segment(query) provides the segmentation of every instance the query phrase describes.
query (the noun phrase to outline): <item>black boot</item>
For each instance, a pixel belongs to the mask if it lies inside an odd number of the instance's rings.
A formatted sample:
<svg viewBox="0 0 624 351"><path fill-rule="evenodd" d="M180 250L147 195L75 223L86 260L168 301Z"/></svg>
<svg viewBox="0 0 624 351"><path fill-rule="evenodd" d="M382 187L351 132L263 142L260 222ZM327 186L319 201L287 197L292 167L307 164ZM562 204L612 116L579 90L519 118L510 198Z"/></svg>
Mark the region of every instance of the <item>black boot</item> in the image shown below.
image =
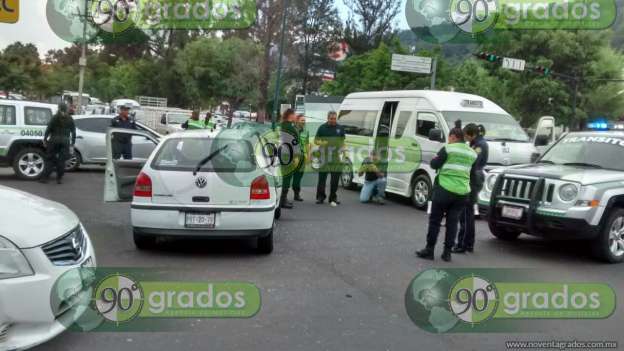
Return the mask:
<svg viewBox="0 0 624 351"><path fill-rule="evenodd" d="M284 209L293 209L294 207L292 203L287 198L288 192L286 191L282 193L280 204L280 207Z"/></svg>
<svg viewBox="0 0 624 351"><path fill-rule="evenodd" d="M300 192L301 191L294 191L294 200L299 202L303 202L304 201L302 197L301 199Z"/></svg>
<svg viewBox="0 0 624 351"><path fill-rule="evenodd" d="M447 262L451 262L451 249L449 249L445 248L441 257L443 261Z"/></svg>
<svg viewBox="0 0 624 351"><path fill-rule="evenodd" d="M434 249L429 247L427 247L415 253L419 258L430 260L434 260Z"/></svg>
<svg viewBox="0 0 624 351"><path fill-rule="evenodd" d="M462 247L464 246L455 246L452 250L453 254L454 253L462 254L467 252L468 250L469 249Z"/></svg>

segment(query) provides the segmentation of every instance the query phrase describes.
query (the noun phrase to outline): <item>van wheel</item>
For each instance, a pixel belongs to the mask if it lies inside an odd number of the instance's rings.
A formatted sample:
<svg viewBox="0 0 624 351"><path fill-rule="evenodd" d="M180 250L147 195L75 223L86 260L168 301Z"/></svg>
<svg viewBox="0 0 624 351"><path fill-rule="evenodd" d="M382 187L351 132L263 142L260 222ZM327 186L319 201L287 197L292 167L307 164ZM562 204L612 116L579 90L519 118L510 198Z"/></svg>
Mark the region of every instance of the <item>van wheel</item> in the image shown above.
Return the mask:
<svg viewBox="0 0 624 351"><path fill-rule="evenodd" d="M609 263L620 263L624 261L624 209L619 208L613 210L609 215L608 219L603 226L599 235L593 244L594 255L599 259Z"/></svg>
<svg viewBox="0 0 624 351"><path fill-rule="evenodd" d="M268 236L258 238L257 246L257 250L259 254L267 255L272 253L274 248L273 241L273 230L272 228Z"/></svg>
<svg viewBox="0 0 624 351"><path fill-rule="evenodd" d="M432 189L431 182L428 176L424 174L421 174L414 178L411 188L411 198L413 206L421 210L426 210L429 201L431 197Z"/></svg>
<svg viewBox="0 0 624 351"><path fill-rule="evenodd" d="M346 163L343 168L343 172L341 173L340 182L343 188L347 190L353 190L357 187L353 181L354 177L353 172L353 168L351 163Z"/></svg>
<svg viewBox="0 0 624 351"><path fill-rule="evenodd" d="M512 241L517 239L521 234L521 232L516 230L511 229L502 227L500 227L490 222L488 222L489 228L492 234L497 238L506 241Z"/></svg>
<svg viewBox="0 0 624 351"><path fill-rule="evenodd" d="M137 233L135 230L133 233L133 237L136 248L140 250L144 250L149 249L154 247L156 242L156 238L153 236L142 234Z"/></svg>
<svg viewBox="0 0 624 351"><path fill-rule="evenodd" d="M41 177L45 169L45 152L42 148L25 148L19 151L14 158L13 163L13 169L18 178L25 180L36 180Z"/></svg>
<svg viewBox="0 0 624 351"><path fill-rule="evenodd" d="M78 170L82 162L81 156L78 151L75 151L74 155L70 156L70 157L66 162L65 167L65 171L68 172L73 172Z"/></svg>

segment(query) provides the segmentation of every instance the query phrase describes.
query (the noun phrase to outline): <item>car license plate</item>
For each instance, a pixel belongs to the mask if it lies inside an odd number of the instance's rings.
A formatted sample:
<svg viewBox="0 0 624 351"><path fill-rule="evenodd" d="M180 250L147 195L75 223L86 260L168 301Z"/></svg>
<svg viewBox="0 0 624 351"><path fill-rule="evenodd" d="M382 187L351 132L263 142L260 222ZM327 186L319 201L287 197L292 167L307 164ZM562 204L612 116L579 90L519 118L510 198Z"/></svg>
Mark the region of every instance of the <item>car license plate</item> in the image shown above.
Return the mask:
<svg viewBox="0 0 624 351"><path fill-rule="evenodd" d="M523 208L513 207L507 206L503 206L502 211L502 217L508 218L516 220L520 220L522 218L523 214Z"/></svg>
<svg viewBox="0 0 624 351"><path fill-rule="evenodd" d="M215 228L215 220L216 216L215 213L185 213L185 226L191 228Z"/></svg>

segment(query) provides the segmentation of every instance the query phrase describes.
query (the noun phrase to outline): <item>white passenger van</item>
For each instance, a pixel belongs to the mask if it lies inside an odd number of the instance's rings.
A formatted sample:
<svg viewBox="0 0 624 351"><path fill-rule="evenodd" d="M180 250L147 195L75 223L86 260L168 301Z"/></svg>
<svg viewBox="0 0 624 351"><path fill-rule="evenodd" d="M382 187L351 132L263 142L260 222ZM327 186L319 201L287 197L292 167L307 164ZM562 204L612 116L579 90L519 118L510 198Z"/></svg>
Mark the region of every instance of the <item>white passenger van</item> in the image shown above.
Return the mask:
<svg viewBox="0 0 624 351"><path fill-rule="evenodd" d="M455 121L461 118L463 127L469 123L482 124L486 129L486 139L489 145L488 169L503 166L530 163L537 152L536 145L544 146L555 141L554 133L548 141L542 137L533 141L510 114L491 101L479 96L455 92L435 91L384 91L356 93L347 96L341 106L338 123L344 127L347 135L346 145L351 151L345 161L346 165L341 180L343 186L349 188L357 184L363 184L364 179L357 174L362 161L370 149L386 140L391 148L401 148L398 153L403 163L400 172L390 164L388 171L387 192L409 197L417 208L425 209L430 196L435 173L430 167L430 161L445 144L447 136ZM538 132L544 126L554 125L554 117L543 117L537 125Z"/></svg>

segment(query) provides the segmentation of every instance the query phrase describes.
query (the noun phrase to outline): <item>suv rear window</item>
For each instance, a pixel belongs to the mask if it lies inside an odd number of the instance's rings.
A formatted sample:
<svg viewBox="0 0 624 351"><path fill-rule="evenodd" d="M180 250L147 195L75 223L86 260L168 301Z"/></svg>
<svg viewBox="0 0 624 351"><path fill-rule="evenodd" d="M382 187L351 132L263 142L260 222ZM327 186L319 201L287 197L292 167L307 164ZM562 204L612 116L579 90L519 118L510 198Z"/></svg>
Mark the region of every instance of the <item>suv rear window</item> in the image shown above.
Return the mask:
<svg viewBox="0 0 624 351"><path fill-rule="evenodd" d="M16 125L16 114L15 112L16 110L14 106L0 105L0 125Z"/></svg>
<svg viewBox="0 0 624 351"><path fill-rule="evenodd" d="M35 107L24 107L24 114L25 124L27 125L46 126L52 117L52 113L51 109L47 108Z"/></svg>
<svg viewBox="0 0 624 351"><path fill-rule="evenodd" d="M252 145L246 140L219 139L197 138L175 138L165 141L158 151L151 165L152 169L166 171L186 171L191 172L195 170L199 163L203 161L213 154L213 158L202 166L200 172L224 172L228 173L243 172L250 172L256 169Z"/></svg>

